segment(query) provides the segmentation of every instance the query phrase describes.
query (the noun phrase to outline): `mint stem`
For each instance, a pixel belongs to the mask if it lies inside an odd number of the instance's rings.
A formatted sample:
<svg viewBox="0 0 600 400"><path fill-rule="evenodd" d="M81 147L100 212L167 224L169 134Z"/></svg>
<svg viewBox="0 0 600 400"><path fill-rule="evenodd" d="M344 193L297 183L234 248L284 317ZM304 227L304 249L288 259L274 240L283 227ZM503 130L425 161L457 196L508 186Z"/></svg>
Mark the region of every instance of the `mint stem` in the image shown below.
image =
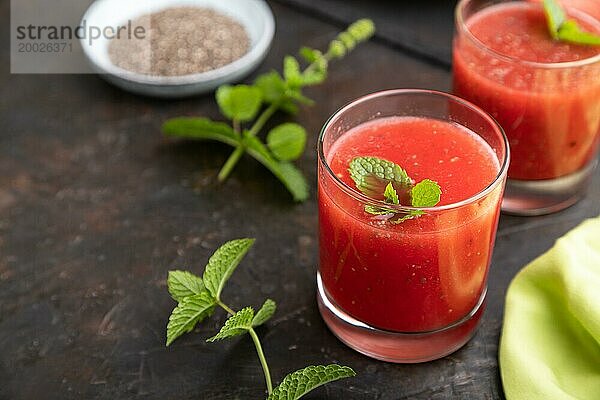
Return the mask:
<svg viewBox="0 0 600 400"><path fill-rule="evenodd" d="M217 304L226 311L226 312L232 316L237 312L234 311L229 307L225 304L219 300L217 300Z"/></svg>
<svg viewBox="0 0 600 400"><path fill-rule="evenodd" d="M269 396L272 392L272 382L269 368L259 339L256 333L252 327L248 331L254 343L263 371L265 378L267 389ZM217 300L217 304L226 311L229 315L233 315L236 313L231 308L219 300Z"/></svg>
<svg viewBox="0 0 600 400"><path fill-rule="evenodd" d="M245 152L246 148L243 144L238 144L234 151L231 154L221 169L218 175L219 182L224 182L228 177L237 163Z"/></svg>
<svg viewBox="0 0 600 400"><path fill-rule="evenodd" d="M218 177L219 182L223 182L227 179L241 157L246 152L246 146L240 142L231 154L219 172ZM262 128L279 107L279 103L274 103L265 109L248 132L246 133L252 137L259 133ZM234 129L236 127L234 123Z"/></svg>
<svg viewBox="0 0 600 400"><path fill-rule="evenodd" d="M260 341L256 333L253 328L249 328L249 333L255 345L261 364L264 374L267 387L267 391L269 395L271 394L273 389L272 387L272 383L269 368L264 355Z"/></svg>
<svg viewBox="0 0 600 400"><path fill-rule="evenodd" d="M247 133L250 136L256 136L279 107L281 102L274 102L267 107L262 113Z"/></svg>

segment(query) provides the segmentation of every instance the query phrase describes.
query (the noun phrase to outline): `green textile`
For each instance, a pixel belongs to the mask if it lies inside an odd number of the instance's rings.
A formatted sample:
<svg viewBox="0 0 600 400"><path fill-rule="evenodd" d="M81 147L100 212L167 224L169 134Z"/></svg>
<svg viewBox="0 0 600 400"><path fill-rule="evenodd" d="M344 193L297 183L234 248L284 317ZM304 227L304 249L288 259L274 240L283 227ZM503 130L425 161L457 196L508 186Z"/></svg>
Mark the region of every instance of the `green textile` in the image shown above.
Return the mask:
<svg viewBox="0 0 600 400"><path fill-rule="evenodd" d="M600 399L600 217L586 221L557 241L553 248L526 266L514 279L507 292L505 314L499 354L501 375L507 400Z"/></svg>

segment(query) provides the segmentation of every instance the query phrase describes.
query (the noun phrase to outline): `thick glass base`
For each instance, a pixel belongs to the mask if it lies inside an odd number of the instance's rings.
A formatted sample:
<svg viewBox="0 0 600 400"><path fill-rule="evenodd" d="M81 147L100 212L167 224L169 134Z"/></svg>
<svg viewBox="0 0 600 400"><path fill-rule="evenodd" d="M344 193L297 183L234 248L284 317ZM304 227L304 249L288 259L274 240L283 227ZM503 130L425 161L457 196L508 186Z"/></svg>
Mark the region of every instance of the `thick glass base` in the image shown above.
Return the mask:
<svg viewBox="0 0 600 400"><path fill-rule="evenodd" d="M554 179L540 180L522 180L508 179L506 185L504 198L502 204L502 211L509 214L531 216L548 214L562 210L576 203L585 193L597 164L597 159L594 159L584 168L572 174Z"/></svg>
<svg viewBox="0 0 600 400"><path fill-rule="evenodd" d="M479 301L471 312L462 319L451 325L441 329L426 332L404 333L382 330L368 325L355 319L336 306L329 298L323 286L320 274L317 272L317 293L319 310L325 322L331 331L344 343L355 350L370 357L388 362L403 363L416 363L429 361L441 358L454 352L467 343L474 334L485 308L486 291L485 289Z"/></svg>

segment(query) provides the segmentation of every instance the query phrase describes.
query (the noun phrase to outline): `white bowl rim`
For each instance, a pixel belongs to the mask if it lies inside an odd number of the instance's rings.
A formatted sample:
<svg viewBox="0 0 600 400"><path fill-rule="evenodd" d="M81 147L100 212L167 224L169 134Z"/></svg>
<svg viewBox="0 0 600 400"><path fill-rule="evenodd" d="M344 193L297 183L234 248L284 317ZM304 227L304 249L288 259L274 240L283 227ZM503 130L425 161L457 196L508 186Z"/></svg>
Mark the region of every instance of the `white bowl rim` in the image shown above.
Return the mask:
<svg viewBox="0 0 600 400"><path fill-rule="evenodd" d="M157 76L141 74L124 69L111 63L103 63L99 61L96 52L99 50L92 50L92 47L88 45L85 38L80 40L84 52L88 58L96 68L100 70L100 73L112 75L124 80L144 85L159 86L182 86L201 83L207 83L225 78L251 65L261 58L268 50L272 42L275 32L275 22L273 13L265 0L256 0L248 3L255 5L257 10L261 15L262 21L264 24L264 33L245 55L234 61L219 68L200 73L175 76ZM88 19L96 10L96 8L102 6L103 1L99 0L92 3L82 17L82 21Z"/></svg>

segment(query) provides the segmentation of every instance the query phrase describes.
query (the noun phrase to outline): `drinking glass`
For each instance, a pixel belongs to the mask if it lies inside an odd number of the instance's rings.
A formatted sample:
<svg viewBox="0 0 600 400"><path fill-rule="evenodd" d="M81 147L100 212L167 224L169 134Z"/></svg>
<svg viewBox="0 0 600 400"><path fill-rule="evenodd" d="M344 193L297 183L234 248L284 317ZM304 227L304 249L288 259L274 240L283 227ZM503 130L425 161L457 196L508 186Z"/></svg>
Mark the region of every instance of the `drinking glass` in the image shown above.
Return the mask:
<svg viewBox="0 0 600 400"><path fill-rule="evenodd" d="M472 337L484 310L489 266L493 249L509 157L507 140L501 127L480 108L452 95L428 90L391 90L365 96L342 108L327 121L320 134L318 148L319 232L320 263L317 278L319 311L330 330L343 342L359 352L378 359L403 363L422 362L442 357L460 348ZM483 140L481 144L497 158L498 173L480 192L459 202L425 209L425 214L407 224L378 224L356 211L368 206L392 208L401 213L415 211L412 207L394 206L368 197L336 176L330 166L333 145L352 129L364 123L387 117L416 117L457 124L473 132ZM476 172L479 165L471 165L472 173ZM465 135L473 135L465 129Z"/></svg>
<svg viewBox="0 0 600 400"><path fill-rule="evenodd" d="M600 136L600 51L593 56L570 62L534 62L500 53L478 39L469 28L469 19L487 12L488 18L503 7L513 7L515 12L537 13L541 30L547 30L541 3L529 1L461 0L457 6L455 16L456 29L453 48L454 93L476 104L492 115L504 129L509 141L512 155L502 210L519 215L538 215L558 211L575 203L585 194L596 166ZM600 21L571 6L568 13L600 31ZM498 27L497 41L525 42L531 39L530 34L511 38ZM564 43L557 41L552 50L558 52L564 51ZM594 5L600 14L600 3L588 3L588 8ZM489 23L485 29L494 29L495 24ZM532 41L529 46L541 46Z"/></svg>

